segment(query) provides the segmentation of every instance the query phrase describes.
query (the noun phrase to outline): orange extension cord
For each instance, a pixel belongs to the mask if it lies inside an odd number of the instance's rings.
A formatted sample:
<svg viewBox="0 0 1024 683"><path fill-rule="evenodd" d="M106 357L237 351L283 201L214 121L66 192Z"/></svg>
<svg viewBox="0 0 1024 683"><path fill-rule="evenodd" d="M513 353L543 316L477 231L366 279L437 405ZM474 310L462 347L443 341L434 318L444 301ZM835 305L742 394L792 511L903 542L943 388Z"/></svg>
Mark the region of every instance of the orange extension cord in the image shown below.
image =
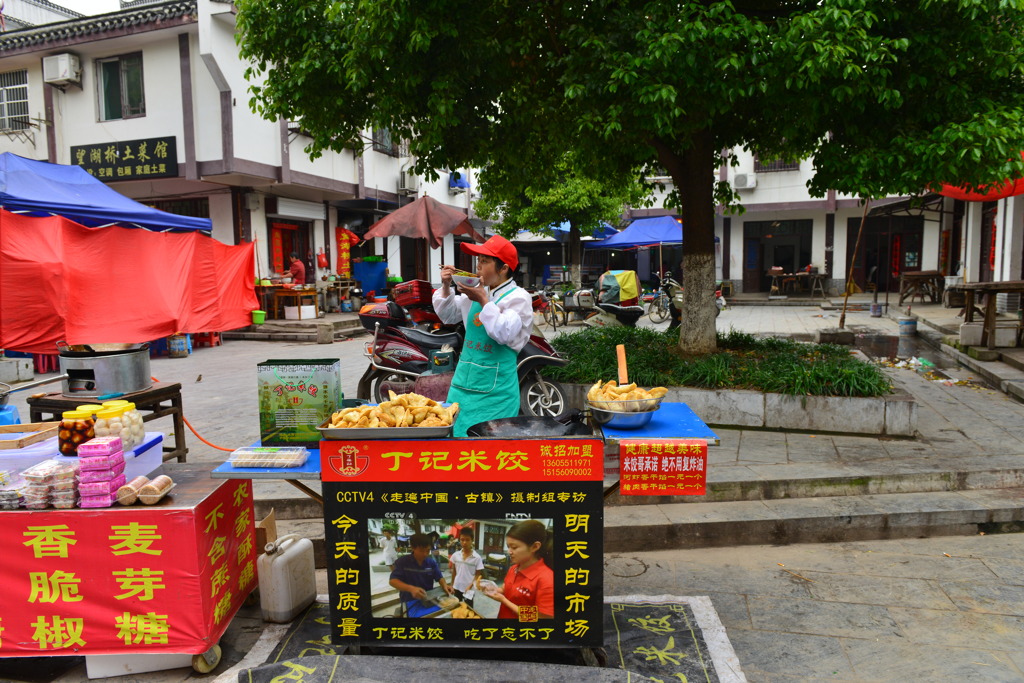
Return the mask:
<svg viewBox="0 0 1024 683"><path fill-rule="evenodd" d="M189 421L189 420L182 415L184 423L197 438L205 444L215 449L227 452L232 452L236 449L221 447L213 444L200 435ZM154 382L160 382L157 378L151 376L151 380Z"/></svg>

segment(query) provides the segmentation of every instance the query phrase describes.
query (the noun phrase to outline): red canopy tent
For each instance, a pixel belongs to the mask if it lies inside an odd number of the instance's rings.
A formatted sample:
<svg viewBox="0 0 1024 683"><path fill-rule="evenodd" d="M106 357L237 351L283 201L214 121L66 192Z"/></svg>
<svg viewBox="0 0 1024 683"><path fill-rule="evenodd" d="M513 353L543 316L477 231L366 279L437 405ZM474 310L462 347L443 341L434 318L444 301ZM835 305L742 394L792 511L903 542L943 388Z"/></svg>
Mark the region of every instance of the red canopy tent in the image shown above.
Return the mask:
<svg viewBox="0 0 1024 683"><path fill-rule="evenodd" d="M251 311L259 307L254 290L254 249L251 243L235 246L226 245L198 232L157 232L119 227L88 228L60 216L32 217L0 210L0 348L36 353L54 353L58 339L73 344L146 342L180 332L224 331L249 324Z"/></svg>
<svg viewBox="0 0 1024 683"><path fill-rule="evenodd" d="M1024 178L1013 180L1007 180L1001 183L995 183L984 188L982 192L972 192L960 187L947 184L943 184L938 194L960 200L974 202L989 202L1024 194ZM1024 158L1024 151L1020 155Z"/></svg>

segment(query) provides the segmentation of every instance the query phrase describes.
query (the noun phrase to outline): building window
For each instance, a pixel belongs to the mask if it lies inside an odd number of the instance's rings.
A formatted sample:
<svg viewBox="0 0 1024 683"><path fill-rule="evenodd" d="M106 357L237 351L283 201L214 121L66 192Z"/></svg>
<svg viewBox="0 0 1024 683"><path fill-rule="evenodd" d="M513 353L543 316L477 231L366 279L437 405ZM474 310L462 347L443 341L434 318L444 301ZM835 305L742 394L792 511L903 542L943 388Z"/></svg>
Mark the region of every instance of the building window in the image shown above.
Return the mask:
<svg viewBox="0 0 1024 683"><path fill-rule="evenodd" d="M754 167L754 172L759 173L779 172L788 171L800 171L800 161L791 162L779 159L762 160L759 156L755 154Z"/></svg>
<svg viewBox="0 0 1024 683"><path fill-rule="evenodd" d="M97 60L97 81L99 90L100 120L105 121L145 116L145 103L142 58L141 52L104 59Z"/></svg>
<svg viewBox="0 0 1024 683"><path fill-rule="evenodd" d="M30 124L29 115L27 76L27 70L18 70L0 74L0 130L23 130L29 128Z"/></svg>
<svg viewBox="0 0 1024 683"><path fill-rule="evenodd" d="M210 218L209 203L209 199L205 197L201 198L182 199L172 200L157 200L145 202L146 204L162 211L179 215L201 218Z"/></svg>
<svg viewBox="0 0 1024 683"><path fill-rule="evenodd" d="M386 128L377 129L373 129L372 144L372 150L379 152L395 157L404 157L409 156L408 142L400 140L394 140L391 131Z"/></svg>

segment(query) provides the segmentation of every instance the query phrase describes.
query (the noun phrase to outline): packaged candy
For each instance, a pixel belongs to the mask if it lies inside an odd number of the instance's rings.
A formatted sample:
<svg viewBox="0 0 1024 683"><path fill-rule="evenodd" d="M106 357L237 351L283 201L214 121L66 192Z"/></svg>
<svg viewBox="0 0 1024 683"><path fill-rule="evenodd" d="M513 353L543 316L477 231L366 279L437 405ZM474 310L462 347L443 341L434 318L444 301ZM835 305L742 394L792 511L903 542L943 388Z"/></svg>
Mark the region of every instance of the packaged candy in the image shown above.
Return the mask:
<svg viewBox="0 0 1024 683"><path fill-rule="evenodd" d="M79 508L99 508L110 507L116 500L115 496L110 494L101 495L82 496L79 502Z"/></svg>
<svg viewBox="0 0 1024 683"><path fill-rule="evenodd" d="M91 496L110 495L116 492L118 488L125 484L126 480L125 475L121 474L108 481L101 481L82 483L79 488L81 495L86 496Z"/></svg>
<svg viewBox="0 0 1024 683"><path fill-rule="evenodd" d="M83 470L79 476L79 482L83 484L87 483L103 481L109 481L113 479L124 472L125 467L125 463L121 462L108 469L96 470Z"/></svg>
<svg viewBox="0 0 1024 683"><path fill-rule="evenodd" d="M70 509L75 507L78 502L77 494L72 496L67 498L55 498L50 502L54 508L61 509Z"/></svg>
<svg viewBox="0 0 1024 683"><path fill-rule="evenodd" d="M123 452L123 444L120 436L98 436L83 443L78 446L78 457L89 456L108 455L119 452Z"/></svg>
<svg viewBox="0 0 1024 683"><path fill-rule="evenodd" d="M118 464L124 464L123 452L119 451L118 452L106 455L90 456L81 456L79 459L80 469L84 471L89 470L108 470Z"/></svg>
<svg viewBox="0 0 1024 683"><path fill-rule="evenodd" d="M50 485L53 492L70 491L74 491L77 487L77 482L75 478L69 479L57 480Z"/></svg>
<svg viewBox="0 0 1024 683"><path fill-rule="evenodd" d="M73 479L77 473L77 469L75 464L66 464L50 459L41 462L23 471L22 476L25 480L31 483L46 483L61 480Z"/></svg>

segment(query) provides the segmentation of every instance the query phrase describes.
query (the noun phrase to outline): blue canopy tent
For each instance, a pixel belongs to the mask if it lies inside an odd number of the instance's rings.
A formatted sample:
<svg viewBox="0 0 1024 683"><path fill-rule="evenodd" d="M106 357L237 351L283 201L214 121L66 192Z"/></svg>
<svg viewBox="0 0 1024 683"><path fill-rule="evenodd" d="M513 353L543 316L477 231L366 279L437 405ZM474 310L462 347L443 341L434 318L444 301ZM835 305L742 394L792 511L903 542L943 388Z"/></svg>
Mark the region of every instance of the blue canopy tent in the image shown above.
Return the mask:
<svg viewBox="0 0 1024 683"><path fill-rule="evenodd" d="M0 208L13 213L37 217L59 215L87 227L101 227L114 225L129 228L140 228L156 232L202 232L208 234L212 231L212 220L168 213L137 202L112 189L80 167L54 164L27 159L11 153L1 153L0 158Z"/></svg>
<svg viewBox="0 0 1024 683"><path fill-rule="evenodd" d="M559 224L551 224L552 235L550 237L532 232L528 230L520 230L512 241L527 241L532 242L553 239L563 244L568 241L570 230L570 223L567 221ZM602 222L601 226L593 230L592 233L585 233L581 234L581 240L603 240L618 233L616 229L606 222Z"/></svg>
<svg viewBox="0 0 1024 683"><path fill-rule="evenodd" d="M620 232L605 239L585 244L586 249L618 249L622 250L646 246L667 245L683 245L683 226L674 218L669 215L635 220L626 228Z"/></svg>

